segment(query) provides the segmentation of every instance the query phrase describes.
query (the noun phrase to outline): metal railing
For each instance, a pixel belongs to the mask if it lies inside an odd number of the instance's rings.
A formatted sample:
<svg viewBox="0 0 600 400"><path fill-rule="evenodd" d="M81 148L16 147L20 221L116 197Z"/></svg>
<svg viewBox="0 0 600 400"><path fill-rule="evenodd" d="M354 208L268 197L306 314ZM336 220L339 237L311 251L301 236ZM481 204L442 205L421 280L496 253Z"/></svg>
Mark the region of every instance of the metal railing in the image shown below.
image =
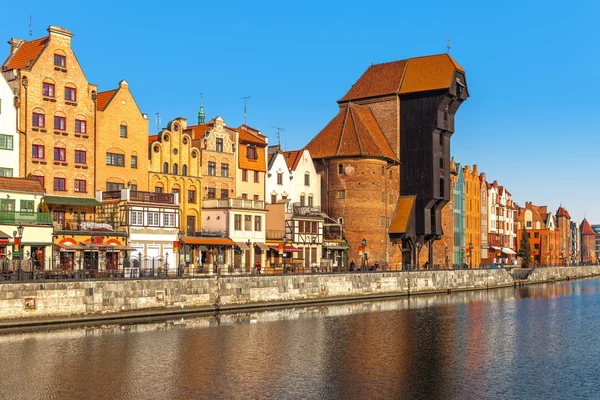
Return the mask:
<svg viewBox="0 0 600 400"><path fill-rule="evenodd" d="M0 224L19 224L42 225L52 225L52 215L49 213L38 213L34 212L14 211L0 211Z"/></svg>

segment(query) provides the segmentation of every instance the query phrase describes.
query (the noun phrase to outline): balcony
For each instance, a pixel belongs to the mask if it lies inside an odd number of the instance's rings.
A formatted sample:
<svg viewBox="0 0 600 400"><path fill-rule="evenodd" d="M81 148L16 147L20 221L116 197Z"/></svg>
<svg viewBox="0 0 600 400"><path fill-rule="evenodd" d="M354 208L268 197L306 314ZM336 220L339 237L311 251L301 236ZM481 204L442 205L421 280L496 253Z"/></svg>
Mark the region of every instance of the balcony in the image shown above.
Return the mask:
<svg viewBox="0 0 600 400"><path fill-rule="evenodd" d="M176 196L172 193L162 193L139 191L132 191L129 189L122 189L124 190L110 191L106 191L102 192L102 200L119 200L146 203L177 205Z"/></svg>
<svg viewBox="0 0 600 400"><path fill-rule="evenodd" d="M264 201L259 200L239 199L234 199L230 198L228 199L213 199L203 200L202 204L202 208L236 208L249 209L264 210Z"/></svg>
<svg viewBox="0 0 600 400"><path fill-rule="evenodd" d="M52 218L50 213L19 212L15 211L0 211L0 224L9 225L17 225L21 224L34 225L52 225Z"/></svg>
<svg viewBox="0 0 600 400"><path fill-rule="evenodd" d="M293 206L293 214L297 216L319 216L321 212L321 210L319 206L312 206L302 205L299 203L294 203Z"/></svg>

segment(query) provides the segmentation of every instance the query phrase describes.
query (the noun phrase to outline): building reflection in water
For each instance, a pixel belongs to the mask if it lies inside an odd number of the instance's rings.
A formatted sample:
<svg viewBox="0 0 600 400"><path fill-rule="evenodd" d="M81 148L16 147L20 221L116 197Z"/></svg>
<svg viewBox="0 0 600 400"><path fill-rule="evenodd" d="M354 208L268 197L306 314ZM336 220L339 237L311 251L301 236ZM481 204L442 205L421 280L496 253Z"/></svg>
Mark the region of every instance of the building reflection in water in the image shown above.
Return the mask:
<svg viewBox="0 0 600 400"><path fill-rule="evenodd" d="M506 398L537 393L522 385L520 377L535 366L536 355L544 354L546 363L559 365L569 341L585 333L579 320L587 317L586 304L599 298L599 283L595 281L580 281L483 291L443 294L367 302L356 302L205 317L196 317L152 323L81 328L0 336L0 351L4 364L12 367L4 370L0 398L193 398ZM554 375L535 377L541 384L553 386Z"/></svg>

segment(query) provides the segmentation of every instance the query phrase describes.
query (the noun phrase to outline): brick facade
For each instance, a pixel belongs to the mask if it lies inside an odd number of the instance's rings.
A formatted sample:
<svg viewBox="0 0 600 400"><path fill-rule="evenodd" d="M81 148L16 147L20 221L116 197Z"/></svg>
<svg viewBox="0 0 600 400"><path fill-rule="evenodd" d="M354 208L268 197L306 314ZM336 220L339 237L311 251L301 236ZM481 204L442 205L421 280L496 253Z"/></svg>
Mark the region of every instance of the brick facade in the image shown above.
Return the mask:
<svg viewBox="0 0 600 400"><path fill-rule="evenodd" d="M481 263L481 234L480 236L481 224L480 214L481 206L481 186L479 176L478 166L474 164L472 169L468 166L463 167L463 172L465 183L465 246L468 247L472 244L472 248L470 256L464 260L475 268L479 267Z"/></svg>

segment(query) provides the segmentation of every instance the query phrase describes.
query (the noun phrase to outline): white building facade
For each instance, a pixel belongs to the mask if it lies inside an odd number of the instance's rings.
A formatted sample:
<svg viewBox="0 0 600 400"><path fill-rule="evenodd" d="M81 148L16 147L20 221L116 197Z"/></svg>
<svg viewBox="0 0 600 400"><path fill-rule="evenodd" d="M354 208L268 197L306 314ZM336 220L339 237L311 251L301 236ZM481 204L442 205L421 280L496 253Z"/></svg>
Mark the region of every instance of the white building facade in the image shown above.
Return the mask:
<svg viewBox="0 0 600 400"><path fill-rule="evenodd" d="M0 76L0 176L15 177L19 177L19 137L17 131L17 111L14 105L15 97L4 76Z"/></svg>

